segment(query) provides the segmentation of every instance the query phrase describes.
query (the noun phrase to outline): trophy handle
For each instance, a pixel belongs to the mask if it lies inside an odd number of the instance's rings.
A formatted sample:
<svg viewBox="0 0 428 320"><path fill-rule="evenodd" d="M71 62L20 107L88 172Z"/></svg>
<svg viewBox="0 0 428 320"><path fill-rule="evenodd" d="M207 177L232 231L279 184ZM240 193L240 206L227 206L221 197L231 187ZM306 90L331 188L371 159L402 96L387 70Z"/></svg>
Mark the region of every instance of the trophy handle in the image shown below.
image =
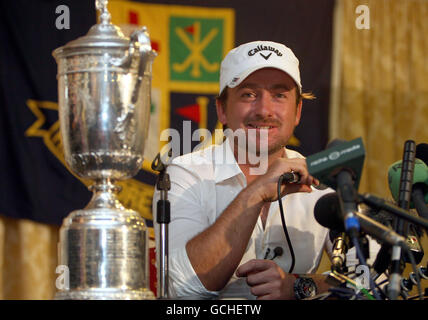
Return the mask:
<svg viewBox="0 0 428 320"><path fill-rule="evenodd" d="M138 77L138 82L134 89L132 96L131 102L134 104L138 99L138 95L142 79L146 76L151 78L151 65L153 61L157 54L151 47L150 39L147 27L143 26L142 28L133 32L130 37L130 52L136 48L137 48L139 54Z"/></svg>

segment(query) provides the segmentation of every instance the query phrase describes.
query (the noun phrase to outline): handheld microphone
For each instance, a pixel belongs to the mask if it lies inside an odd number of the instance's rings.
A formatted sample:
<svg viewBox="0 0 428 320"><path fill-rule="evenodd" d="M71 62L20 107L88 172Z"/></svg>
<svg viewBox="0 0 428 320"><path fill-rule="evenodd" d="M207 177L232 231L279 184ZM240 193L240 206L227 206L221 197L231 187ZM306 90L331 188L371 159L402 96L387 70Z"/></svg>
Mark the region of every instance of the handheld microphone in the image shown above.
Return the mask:
<svg viewBox="0 0 428 320"><path fill-rule="evenodd" d="M282 183L299 183L301 176L298 172L291 171L281 175L279 179L281 179ZM311 186L318 190L324 190L328 188L328 186L322 184L316 185L312 184L314 185Z"/></svg>
<svg viewBox="0 0 428 320"><path fill-rule="evenodd" d="M298 183L300 180L301 176L298 172L290 171L292 172L288 172L280 176L280 179L281 177L283 183Z"/></svg>
<svg viewBox="0 0 428 320"><path fill-rule="evenodd" d="M344 221L346 232L348 232L351 238L357 237L360 226L355 214L357 210L357 196L356 187L358 189L365 153L361 137L345 143L341 140L335 140L330 143L324 151L308 157L307 162L308 170L311 175L317 178L322 183L336 189L339 196L341 211L344 217Z"/></svg>

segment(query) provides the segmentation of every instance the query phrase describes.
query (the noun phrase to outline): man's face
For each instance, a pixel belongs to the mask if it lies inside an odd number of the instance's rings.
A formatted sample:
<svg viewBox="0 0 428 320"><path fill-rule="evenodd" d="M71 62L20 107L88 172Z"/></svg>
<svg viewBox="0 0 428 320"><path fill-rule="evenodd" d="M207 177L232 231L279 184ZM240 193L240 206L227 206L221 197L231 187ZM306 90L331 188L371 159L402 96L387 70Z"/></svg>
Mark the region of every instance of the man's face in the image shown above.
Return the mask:
<svg viewBox="0 0 428 320"><path fill-rule="evenodd" d="M268 154L272 154L282 149L292 135L295 127L299 124L301 113L302 101L296 107L296 85L290 76L282 71L271 68L265 68L254 72L249 76L238 86L234 88L226 88L228 94L225 106L220 105L217 101L217 110L219 121L224 125L233 130L241 129L245 130L247 139L249 138L248 130L255 130L257 134L255 143L258 151L260 148L260 130L266 130L268 134L267 148ZM254 142L250 139L249 144Z"/></svg>

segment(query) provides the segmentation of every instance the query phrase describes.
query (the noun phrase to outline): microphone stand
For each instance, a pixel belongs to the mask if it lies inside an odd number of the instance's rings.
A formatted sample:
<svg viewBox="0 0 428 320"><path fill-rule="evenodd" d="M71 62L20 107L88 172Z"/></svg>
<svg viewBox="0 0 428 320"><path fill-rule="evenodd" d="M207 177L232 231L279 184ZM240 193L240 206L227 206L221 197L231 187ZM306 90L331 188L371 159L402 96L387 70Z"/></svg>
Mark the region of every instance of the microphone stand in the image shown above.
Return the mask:
<svg viewBox="0 0 428 320"><path fill-rule="evenodd" d="M168 225L170 221L170 203L168 199L168 191L171 187L169 176L166 170L168 165L164 165L160 159L160 154L158 154L152 163L152 169L159 172L157 180L156 187L160 192L160 199L157 203L157 213L156 220L160 228L159 250L160 248L159 256L159 270L157 294L159 299L168 299L168 281L169 277L168 272Z"/></svg>
<svg viewBox="0 0 428 320"><path fill-rule="evenodd" d="M366 260L363 252L360 246L359 239L360 223L357 215L358 211L357 202L358 198L358 194L354 186L354 179L352 171L342 170L337 175L337 191L341 210L344 217L345 231L348 235L355 248L357 258L360 262L360 265L367 266ZM370 285L376 300L380 300L381 299L376 290L375 284L371 276L369 279Z"/></svg>
<svg viewBox="0 0 428 320"><path fill-rule="evenodd" d="M416 224L424 228L428 231L428 219L427 219L413 215L407 210L401 208L393 204L387 202L383 199L372 194L368 193L358 194L358 201L367 204L368 206L383 210L409 222Z"/></svg>

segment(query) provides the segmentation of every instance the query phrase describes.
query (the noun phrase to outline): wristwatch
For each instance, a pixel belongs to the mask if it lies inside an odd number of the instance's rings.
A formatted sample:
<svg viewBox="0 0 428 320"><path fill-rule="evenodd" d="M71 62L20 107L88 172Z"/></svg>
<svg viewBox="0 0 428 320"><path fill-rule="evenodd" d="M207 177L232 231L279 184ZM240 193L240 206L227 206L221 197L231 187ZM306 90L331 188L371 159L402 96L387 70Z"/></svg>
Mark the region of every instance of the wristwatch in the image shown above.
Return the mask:
<svg viewBox="0 0 428 320"><path fill-rule="evenodd" d="M299 300L312 297L316 295L317 293L317 288L316 284L312 278L296 275L296 279L294 283L294 291L295 297L298 301Z"/></svg>

